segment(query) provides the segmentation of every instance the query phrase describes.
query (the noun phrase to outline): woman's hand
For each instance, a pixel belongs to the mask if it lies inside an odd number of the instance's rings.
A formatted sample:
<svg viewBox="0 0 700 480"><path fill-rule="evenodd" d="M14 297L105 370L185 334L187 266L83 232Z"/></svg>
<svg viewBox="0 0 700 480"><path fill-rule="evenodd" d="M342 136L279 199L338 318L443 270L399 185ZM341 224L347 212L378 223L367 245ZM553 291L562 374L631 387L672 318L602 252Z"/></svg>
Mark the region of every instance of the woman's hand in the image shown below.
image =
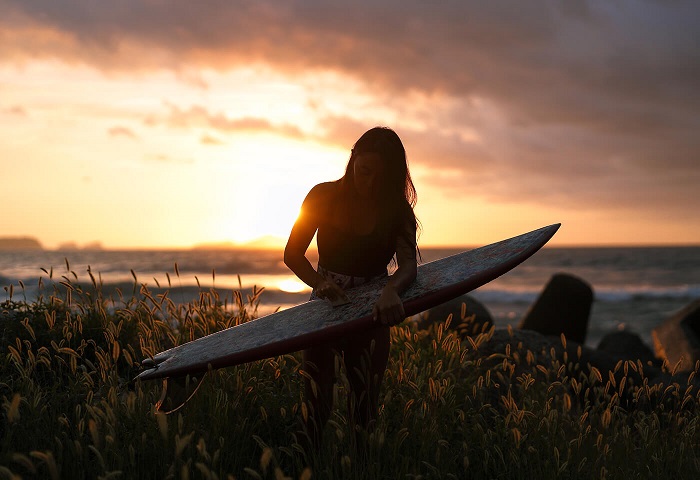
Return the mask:
<svg viewBox="0 0 700 480"><path fill-rule="evenodd" d="M326 279L323 279L316 284L315 291L317 296L329 300L333 306L342 305L349 302L346 294L340 287L333 282Z"/></svg>
<svg viewBox="0 0 700 480"><path fill-rule="evenodd" d="M392 285L388 285L383 289L380 297L373 307L373 315L374 321L377 321L382 324L392 326L401 323L405 318L405 313L402 302L398 293Z"/></svg>

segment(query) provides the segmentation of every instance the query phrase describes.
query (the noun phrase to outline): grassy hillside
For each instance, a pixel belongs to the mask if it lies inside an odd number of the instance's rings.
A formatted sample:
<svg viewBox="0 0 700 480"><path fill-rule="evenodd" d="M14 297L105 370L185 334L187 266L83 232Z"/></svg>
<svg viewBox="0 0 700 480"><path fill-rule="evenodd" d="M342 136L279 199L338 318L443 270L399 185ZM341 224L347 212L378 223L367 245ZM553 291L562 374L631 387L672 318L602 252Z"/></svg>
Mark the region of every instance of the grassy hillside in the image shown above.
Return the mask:
<svg viewBox="0 0 700 480"><path fill-rule="evenodd" d="M0 478L236 478L240 479L279 478L510 478L695 478L700 470L699 394L686 386L670 384L662 388L627 384L593 370L586 376L578 374L574 360L568 365L535 365L532 356L515 348L485 357L478 348L490 338L488 332L463 342L438 323L429 331L417 331L406 324L392 329L392 352L382 394L380 419L375 430L365 436L368 447L358 449L347 421L344 402L338 401L320 452L308 453L301 446L301 420L307 413L302 394L302 373L298 353L208 373L199 391L186 405L171 415L157 414L153 406L161 394L160 382L133 382L140 360L172 346L254 318L260 292L243 299L238 292L201 291L199 301L177 305L165 294L154 295L140 285L106 298L95 280L80 287L74 274L49 281L38 301L25 302L20 291L0 307ZM631 363L618 366L625 371L642 367ZM337 393L342 396L345 389L342 374Z"/></svg>

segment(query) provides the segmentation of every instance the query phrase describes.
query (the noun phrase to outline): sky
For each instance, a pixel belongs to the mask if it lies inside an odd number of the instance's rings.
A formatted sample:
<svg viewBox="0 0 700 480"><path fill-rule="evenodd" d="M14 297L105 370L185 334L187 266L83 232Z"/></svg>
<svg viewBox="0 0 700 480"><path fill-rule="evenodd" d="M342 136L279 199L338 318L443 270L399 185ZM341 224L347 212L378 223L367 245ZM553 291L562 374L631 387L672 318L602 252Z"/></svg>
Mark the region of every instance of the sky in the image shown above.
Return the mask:
<svg viewBox="0 0 700 480"><path fill-rule="evenodd" d="M418 195L416 212L423 226L419 242L423 246L482 245L554 223L563 223L551 245L700 244L700 2L689 0L382 1L197 1L0 0L0 236L33 236L49 249L71 242L84 246L98 241L106 248L177 248L226 242L245 243L264 238L283 244L305 195L314 184L342 177L354 141L376 124L392 127L403 140Z"/></svg>

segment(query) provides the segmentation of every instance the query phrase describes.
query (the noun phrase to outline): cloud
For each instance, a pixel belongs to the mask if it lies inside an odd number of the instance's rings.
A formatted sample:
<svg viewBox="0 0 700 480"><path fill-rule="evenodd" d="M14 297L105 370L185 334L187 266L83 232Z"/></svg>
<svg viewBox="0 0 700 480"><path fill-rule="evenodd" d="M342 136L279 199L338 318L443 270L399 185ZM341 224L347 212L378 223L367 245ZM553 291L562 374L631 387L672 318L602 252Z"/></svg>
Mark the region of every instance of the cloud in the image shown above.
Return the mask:
<svg viewBox="0 0 700 480"><path fill-rule="evenodd" d="M208 134L204 134L200 139L200 143L204 145L210 145L215 146L222 145L226 142L224 142L217 138Z"/></svg>
<svg viewBox="0 0 700 480"><path fill-rule="evenodd" d="M132 139L138 139L138 137L130 128L121 126L115 126L108 129L109 136L114 137L126 137Z"/></svg>
<svg viewBox="0 0 700 480"><path fill-rule="evenodd" d="M424 106L423 127L397 119L397 129L406 143L413 162L431 168L435 175L425 179L455 195L477 194L496 200L514 199L586 208L644 209L663 214L688 215L697 199L700 112L700 49L700 2L689 0L593 0L573 2L548 0L435 2L362 0L345 5L320 0L169 2L133 0L111 2L32 0L1 0L0 5L0 61L19 62L29 58L56 58L118 72L170 69L200 89L210 88L197 70L225 70L261 63L288 74L333 71L364 83L376 99L402 112L415 94L438 101L439 107ZM292 125L274 125L264 118L233 118L195 105L186 110L171 106L167 116L150 120L174 128L202 127L223 134L243 131L268 132L300 139L311 135ZM325 118L319 139L349 147L367 126L358 116Z"/></svg>
<svg viewBox="0 0 700 480"><path fill-rule="evenodd" d="M268 119L251 117L239 118L232 118L222 113L213 113L203 106L195 105L187 109L183 109L168 103L168 114L161 116L151 115L145 121L148 126L165 125L171 128L187 129L197 127L203 127L215 130L221 133L230 133L253 132L272 133L293 138L301 138L305 136L297 126L286 124L278 125L272 124Z"/></svg>
<svg viewBox="0 0 700 480"><path fill-rule="evenodd" d="M144 160L149 163L157 163L179 165L190 165L195 163L194 159L190 158L178 158L165 154L148 154L144 156Z"/></svg>
<svg viewBox="0 0 700 480"><path fill-rule="evenodd" d="M5 109L4 108L5 113L15 116L24 117L28 116L28 112L27 111L23 106L18 105L14 105Z"/></svg>
<svg viewBox="0 0 700 480"><path fill-rule="evenodd" d="M0 30L5 41L0 56L51 56L89 64L104 69L160 69L187 70L187 66L226 69L261 61L286 71L335 70L366 80L380 88L396 92L414 89L443 92L457 97L482 96L508 106L513 122L572 123L599 130L665 126L670 115L657 107L672 105L687 112L699 103L690 97L700 82L700 55L696 47L700 42L700 4L691 1L657 2L648 0L609 2L601 0L575 3L540 0L529 2L445 2L438 6L421 2L356 2L340 11L335 3L309 0L285 2L241 2L223 1L162 3L131 0L98 3L79 0L57 3L50 0L4 1L0 7ZM192 78L206 89L206 83L195 74ZM648 117L640 126L639 116Z"/></svg>
<svg viewBox="0 0 700 480"><path fill-rule="evenodd" d="M626 97L659 91L659 80L673 81L661 90L673 90L697 78L698 6L692 1L656 2L648 0L611 2L602 1L577 2L577 7L547 0L527 2L445 2L438 6L419 1L355 2L340 10L335 4L318 0L300 0L283 3L215 0L193 3L131 0L98 3L80 0L57 3L50 0L5 0L0 7L1 27L9 39L3 53L14 51L27 55L49 55L87 62L103 68L176 68L193 63L210 68L226 68L258 61L289 69L336 69L396 87L442 90L461 95L489 91L527 102L546 99L552 90L542 90L541 84L562 85L563 79L575 87L604 88ZM44 32L46 40L27 41L27 37L11 38L8 33ZM143 48L141 55L131 56L131 45ZM671 97L679 92L665 92Z"/></svg>

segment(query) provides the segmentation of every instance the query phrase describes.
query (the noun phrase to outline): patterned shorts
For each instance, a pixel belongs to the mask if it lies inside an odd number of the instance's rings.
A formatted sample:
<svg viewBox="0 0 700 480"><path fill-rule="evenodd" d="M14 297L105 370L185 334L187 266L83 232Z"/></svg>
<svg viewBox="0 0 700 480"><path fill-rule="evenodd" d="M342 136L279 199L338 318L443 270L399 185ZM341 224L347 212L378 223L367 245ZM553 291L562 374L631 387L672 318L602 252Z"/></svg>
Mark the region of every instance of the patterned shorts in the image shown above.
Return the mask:
<svg viewBox="0 0 700 480"><path fill-rule="evenodd" d="M359 277L342 274L330 271L318 264L317 272L326 279L331 281L337 285L343 290L347 290L369 282L376 279L386 277L388 272L368 277ZM315 290L313 290L310 298L311 300L319 298L316 294Z"/></svg>

